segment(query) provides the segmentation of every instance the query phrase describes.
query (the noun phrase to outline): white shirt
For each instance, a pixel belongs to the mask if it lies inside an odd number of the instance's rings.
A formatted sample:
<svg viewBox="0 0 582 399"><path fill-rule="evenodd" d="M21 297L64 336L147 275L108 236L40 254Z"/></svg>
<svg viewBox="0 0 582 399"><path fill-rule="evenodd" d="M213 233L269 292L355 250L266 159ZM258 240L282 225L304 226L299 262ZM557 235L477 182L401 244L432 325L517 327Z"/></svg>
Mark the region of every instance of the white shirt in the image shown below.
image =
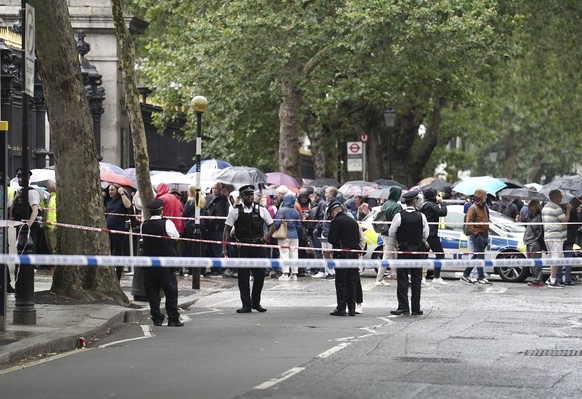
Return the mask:
<svg viewBox="0 0 582 399"><path fill-rule="evenodd" d="M237 207L233 207L235 208L231 208L227 217L225 224L231 227L233 227L239 215L239 211ZM260 215L263 220L267 226L273 225L273 220L265 207L259 206ZM252 213L253 209L256 204L254 201L249 208L243 203L242 205L244 213Z"/></svg>
<svg viewBox="0 0 582 399"><path fill-rule="evenodd" d="M398 229L401 224L401 216L398 212L393 219L388 233L389 237L395 238ZM422 212L421 215L423 226L423 240L427 240L429 233L429 226L426 217ZM412 212L417 211L414 207L406 207L405 210L407 212Z"/></svg>
<svg viewBox="0 0 582 399"><path fill-rule="evenodd" d="M174 223L171 220L167 219L166 220L165 228L168 235L170 237L174 239L179 239L180 235L177 230ZM151 220L160 220L163 218L159 215L152 215L150 219Z"/></svg>

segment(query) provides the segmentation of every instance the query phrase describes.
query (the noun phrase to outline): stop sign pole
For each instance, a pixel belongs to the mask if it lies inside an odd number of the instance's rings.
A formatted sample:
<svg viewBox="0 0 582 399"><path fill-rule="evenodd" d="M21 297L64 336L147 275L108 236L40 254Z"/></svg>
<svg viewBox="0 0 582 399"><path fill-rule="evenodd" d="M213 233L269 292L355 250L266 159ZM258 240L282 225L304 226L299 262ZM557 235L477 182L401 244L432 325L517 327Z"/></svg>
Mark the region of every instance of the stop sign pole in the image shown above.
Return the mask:
<svg viewBox="0 0 582 399"><path fill-rule="evenodd" d="M366 144L368 139L368 135L365 133L360 134L360 139L362 143L362 151L363 155L362 164L363 162L362 169L362 178L364 181L368 181L367 160L367 146Z"/></svg>

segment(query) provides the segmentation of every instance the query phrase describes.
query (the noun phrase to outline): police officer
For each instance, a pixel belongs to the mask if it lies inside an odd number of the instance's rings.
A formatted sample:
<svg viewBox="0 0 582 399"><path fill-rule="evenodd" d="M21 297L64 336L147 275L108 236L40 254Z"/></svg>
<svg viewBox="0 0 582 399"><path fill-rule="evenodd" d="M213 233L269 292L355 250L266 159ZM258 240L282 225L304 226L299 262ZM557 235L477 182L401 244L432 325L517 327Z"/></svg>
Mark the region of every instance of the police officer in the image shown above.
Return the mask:
<svg viewBox="0 0 582 399"><path fill-rule="evenodd" d="M274 232L274 223L266 208L253 201L255 187L251 185L244 185L239 190L243 202L230 209L225 224L222 243L230 242L230 235L233 225L235 229L235 241L253 244L266 244ZM238 309L236 313L251 313L253 308L259 312L267 312L266 308L262 307L260 303L265 274L265 268L238 268L238 284L243 308ZM242 246L238 249L240 258L267 258L266 247L251 246ZM251 272L254 279L252 291L252 296L250 290L250 278ZM227 245L223 244L223 256L228 257Z"/></svg>
<svg viewBox="0 0 582 399"><path fill-rule="evenodd" d="M429 247L427 241L429 233L429 227L425 215L416 209L418 198L418 192L414 191L410 191L403 195L403 199L406 204L406 208L402 211L394 216L389 232L389 236L397 239L399 252L425 252ZM422 268L407 268L397 267L397 289L398 309L390 312L394 315L410 314L410 308L412 315L422 315L423 313L420 309L421 286L422 272ZM421 253L398 253L398 259L425 259L427 254ZM411 303L412 307L409 306L408 295L408 277L409 273L411 282Z"/></svg>
<svg viewBox="0 0 582 399"><path fill-rule="evenodd" d="M159 290L163 290L166 298L165 306L168 317L168 326L175 327L180 327L184 325L179 319L177 281L173 269L165 267L152 268L143 268L144 278L144 289L150 305L150 311L154 326L161 326L165 316L160 312L160 299ZM179 239L179 234L173 222L167 219L162 218L163 206L163 200L157 199L151 201L146 205L150 212L151 218L143 223L140 231L144 234ZM160 238L147 236L143 236L143 256L176 256L176 245L172 240L165 238Z"/></svg>
<svg viewBox="0 0 582 399"><path fill-rule="evenodd" d="M332 220L328 235L328 240L333 249L344 249L359 250L359 240L360 238L359 227L356 221L345 213L341 204L337 201L333 201L329 203L328 211ZM355 316L356 292L359 279L359 273L357 267L352 268L337 268L335 282L337 301L337 307L330 314L334 316L346 316L346 306L348 307L348 316ZM345 252L333 251L333 259L358 259L358 252Z"/></svg>

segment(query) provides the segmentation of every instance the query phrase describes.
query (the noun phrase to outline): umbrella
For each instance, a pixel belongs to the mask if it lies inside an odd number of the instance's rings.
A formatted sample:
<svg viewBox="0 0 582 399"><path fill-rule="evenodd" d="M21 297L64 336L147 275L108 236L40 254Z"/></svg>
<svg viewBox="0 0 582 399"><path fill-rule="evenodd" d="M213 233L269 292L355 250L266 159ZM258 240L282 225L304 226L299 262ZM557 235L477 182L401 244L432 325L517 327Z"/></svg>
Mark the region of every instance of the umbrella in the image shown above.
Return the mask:
<svg viewBox="0 0 582 399"><path fill-rule="evenodd" d="M388 199L389 197L391 187L385 187L383 188L377 189L368 194L368 198L379 199Z"/></svg>
<svg viewBox="0 0 582 399"><path fill-rule="evenodd" d="M432 189L438 191L443 191L447 189L452 187L453 184L445 181L440 180L436 180L432 182L420 187L424 190L425 189Z"/></svg>
<svg viewBox="0 0 582 399"><path fill-rule="evenodd" d="M375 180L375 183L382 187L398 186L406 190L409 188L405 185L396 181L389 179L377 179L379 180Z"/></svg>
<svg viewBox="0 0 582 399"><path fill-rule="evenodd" d="M435 181L440 180L435 177L426 177L418 182L417 185L422 187L427 185Z"/></svg>
<svg viewBox="0 0 582 399"><path fill-rule="evenodd" d="M55 178L55 170L53 169L33 169L31 170L32 174L30 177L29 182L31 184L44 185L47 181L51 179L54 180Z"/></svg>
<svg viewBox="0 0 582 399"><path fill-rule="evenodd" d="M267 179L267 184L278 185L284 185L288 187L296 187L296 188L300 187L299 183L293 177L281 172L272 172L266 173Z"/></svg>
<svg viewBox="0 0 582 399"><path fill-rule="evenodd" d="M510 179L508 178L504 178L500 177L498 179L506 184L507 188L523 188L524 186L523 184L515 180Z"/></svg>
<svg viewBox="0 0 582 399"><path fill-rule="evenodd" d="M499 191L498 195L504 197L502 196L507 196L513 198L528 200L535 199L541 201L547 201L549 200L547 196L539 192L525 188L507 188Z"/></svg>
<svg viewBox="0 0 582 399"><path fill-rule="evenodd" d="M111 171L102 170L101 172L100 170L100 181L115 184L122 186L129 187L134 187L132 181L125 177Z"/></svg>
<svg viewBox="0 0 582 399"><path fill-rule="evenodd" d="M332 186L337 188L341 186L341 185L337 180L330 178L320 178L318 179L313 180L307 184L311 185L309 186L318 187L323 187Z"/></svg>
<svg viewBox="0 0 582 399"><path fill-rule="evenodd" d="M137 187L137 181L136 168L126 168L128 169L124 169L123 173L120 174L130 180L131 180L134 185L134 187Z"/></svg>
<svg viewBox="0 0 582 399"><path fill-rule="evenodd" d="M498 179L488 176L480 176L476 177L470 177L463 180L454 185L452 189L456 192L467 195L473 195L475 190L479 189L483 189L488 193L494 195L500 190L506 187L506 184Z"/></svg>
<svg viewBox="0 0 582 399"><path fill-rule="evenodd" d="M228 167L223 169L215 176L215 180L217 181L234 185L238 189L242 186L248 184L258 185L259 184L267 184L267 176L261 171L253 167Z"/></svg>
<svg viewBox="0 0 582 399"><path fill-rule="evenodd" d="M194 183L195 183L190 177L185 175L180 172L170 171L163 171L150 176L151 182L154 187L161 183L165 183L169 189L175 188L181 191L187 191L189 186Z"/></svg>
<svg viewBox="0 0 582 399"><path fill-rule="evenodd" d="M543 187L543 185L536 183L528 183L523 186L532 190L540 192Z"/></svg>
<svg viewBox="0 0 582 399"><path fill-rule="evenodd" d="M368 182L361 180L356 180L354 181L349 181L343 184L338 190L340 192L346 197L355 196L357 195L362 196L367 196L373 191L379 187L376 183Z"/></svg>
<svg viewBox="0 0 582 399"><path fill-rule="evenodd" d="M213 159L209 159L205 160L201 160L201 170L212 169L224 169L232 166L231 164L225 161ZM191 166L187 173L193 173L197 172L196 163Z"/></svg>
<svg viewBox="0 0 582 399"><path fill-rule="evenodd" d="M582 176L572 176L568 177L565 177L551 182L543 186L543 187L540 191L546 194L553 189L556 189L572 191L582 191Z"/></svg>
<svg viewBox="0 0 582 399"><path fill-rule="evenodd" d="M124 169L116 165L109 163L103 162L99 162L99 167L100 171L110 171L115 173L119 175L123 175L124 171Z"/></svg>

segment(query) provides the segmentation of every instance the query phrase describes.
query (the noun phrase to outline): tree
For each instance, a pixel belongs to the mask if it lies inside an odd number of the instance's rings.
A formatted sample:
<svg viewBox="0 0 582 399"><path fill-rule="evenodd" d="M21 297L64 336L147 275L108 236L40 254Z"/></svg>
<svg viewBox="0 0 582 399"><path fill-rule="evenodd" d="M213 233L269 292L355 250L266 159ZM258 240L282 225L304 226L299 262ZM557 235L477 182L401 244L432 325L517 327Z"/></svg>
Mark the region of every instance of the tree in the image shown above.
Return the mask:
<svg viewBox="0 0 582 399"><path fill-rule="evenodd" d="M36 49L51 130L52 149L54 148L59 222L81 226L94 226L104 228L103 205L101 194L98 164L88 104L81 76L80 66L72 31L66 0L45 1L41 0L29 0L36 11ZM113 267L86 267L69 266L56 268L51 291L59 295L86 300L109 300L119 304L129 302L118 283ZM58 228L59 253L82 255L109 255L109 244L107 235L96 231Z"/></svg>
<svg viewBox="0 0 582 399"><path fill-rule="evenodd" d="M119 67L122 72L125 94L124 99L129 119L133 142L134 156L138 186L143 211L146 218L149 218L149 211L145 205L153 199L153 193L151 189L151 184L149 166L149 158L147 150L147 142L137 87L137 81L135 73L135 51L133 42L129 30L125 24L125 20L123 14L121 0L112 0L112 11L116 33L120 47L121 55L119 63Z"/></svg>

